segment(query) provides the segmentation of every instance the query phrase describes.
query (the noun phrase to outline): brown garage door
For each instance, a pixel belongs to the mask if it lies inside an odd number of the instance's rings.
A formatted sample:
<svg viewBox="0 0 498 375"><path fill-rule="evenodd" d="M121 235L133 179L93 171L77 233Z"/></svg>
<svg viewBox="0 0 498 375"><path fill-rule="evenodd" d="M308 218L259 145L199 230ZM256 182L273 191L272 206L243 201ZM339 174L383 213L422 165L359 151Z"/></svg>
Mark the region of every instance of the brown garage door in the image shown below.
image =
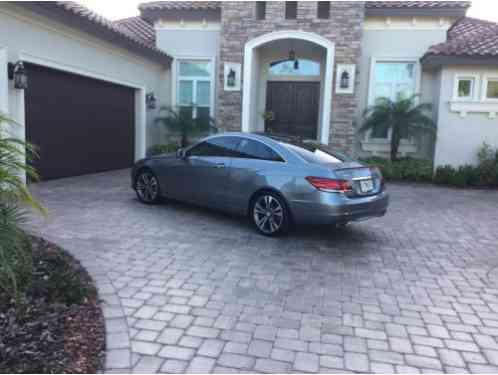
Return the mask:
<svg viewBox="0 0 498 375"><path fill-rule="evenodd" d="M135 95L133 89L52 69L30 64L27 66L29 81L29 87L25 93L26 119L26 139L37 146L40 157L34 164L43 180L87 174L131 167L134 160L134 117Z"/></svg>

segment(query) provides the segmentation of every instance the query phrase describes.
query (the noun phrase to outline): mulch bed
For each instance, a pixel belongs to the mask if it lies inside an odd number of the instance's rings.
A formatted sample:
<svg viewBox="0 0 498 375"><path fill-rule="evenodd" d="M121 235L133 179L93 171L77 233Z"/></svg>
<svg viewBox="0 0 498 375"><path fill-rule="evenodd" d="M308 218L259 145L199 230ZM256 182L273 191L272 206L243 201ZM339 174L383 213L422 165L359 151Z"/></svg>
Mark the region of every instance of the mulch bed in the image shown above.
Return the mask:
<svg viewBox="0 0 498 375"><path fill-rule="evenodd" d="M78 261L56 246L41 239L33 238L33 280L23 305L17 309L12 300L0 292L0 373L94 373L102 371L104 358L104 345L105 335L103 314L98 302L96 289L92 279Z"/></svg>

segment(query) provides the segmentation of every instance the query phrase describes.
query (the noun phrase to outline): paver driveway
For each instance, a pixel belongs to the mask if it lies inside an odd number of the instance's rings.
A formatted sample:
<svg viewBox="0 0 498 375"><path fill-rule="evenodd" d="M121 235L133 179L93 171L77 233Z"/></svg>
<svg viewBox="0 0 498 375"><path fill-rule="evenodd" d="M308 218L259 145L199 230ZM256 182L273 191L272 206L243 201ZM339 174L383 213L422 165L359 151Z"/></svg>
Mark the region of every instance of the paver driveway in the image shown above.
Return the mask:
<svg viewBox="0 0 498 375"><path fill-rule="evenodd" d="M121 371L206 372L256 371L261 372L333 372L360 371L384 372L498 372L498 272L493 271L498 264L498 192L464 191L422 186L391 185L392 203L388 216L335 231L329 228L308 229L276 240L260 236L243 220L180 204L145 206L139 203L130 189L127 170L115 172L37 184L33 189L51 211L50 219L33 224L45 237L63 246L81 260L98 282L107 321L107 368Z"/></svg>

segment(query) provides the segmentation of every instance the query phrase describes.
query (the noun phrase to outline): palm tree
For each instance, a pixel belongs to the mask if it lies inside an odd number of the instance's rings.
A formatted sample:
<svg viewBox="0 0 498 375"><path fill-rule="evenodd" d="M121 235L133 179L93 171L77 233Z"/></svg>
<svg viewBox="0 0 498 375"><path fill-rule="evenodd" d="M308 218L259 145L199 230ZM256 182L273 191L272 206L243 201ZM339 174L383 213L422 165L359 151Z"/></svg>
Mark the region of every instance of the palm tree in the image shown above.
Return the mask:
<svg viewBox="0 0 498 375"><path fill-rule="evenodd" d="M36 171L29 163L38 156L34 146L11 136L6 125L11 124L18 127L20 125L0 112L0 203L5 202L11 203L14 202L30 206L44 213L43 207L33 198L26 185L22 175L25 174L28 179L32 181L37 181L39 177Z"/></svg>
<svg viewBox="0 0 498 375"><path fill-rule="evenodd" d="M47 212L42 206L30 193L23 179L24 173L31 181L39 179L37 173L29 163L37 155L33 146L14 137L10 136L8 124L19 125L0 112L0 290L15 299L19 306L23 295L31 280L32 268L30 240L26 233L21 229L28 215L23 206L29 206L43 213Z"/></svg>
<svg viewBox="0 0 498 375"><path fill-rule="evenodd" d="M192 118L192 112L189 110L183 110L180 108L164 107L159 111L159 115L155 120L156 124L161 124L165 126L172 132L180 135L180 139L181 147L185 147L188 146L192 137L200 136L217 132L214 119L210 117L196 118Z"/></svg>
<svg viewBox="0 0 498 375"><path fill-rule="evenodd" d="M432 109L432 105L427 103L421 104L417 104L418 94L407 98L399 94L395 102L389 98L379 98L373 106L368 107L365 111L363 116L364 120L360 132L364 132L368 130L385 133L391 129L391 145L390 156L392 162L396 160L401 139L411 137L425 133L435 134L436 130L436 126L430 115Z"/></svg>

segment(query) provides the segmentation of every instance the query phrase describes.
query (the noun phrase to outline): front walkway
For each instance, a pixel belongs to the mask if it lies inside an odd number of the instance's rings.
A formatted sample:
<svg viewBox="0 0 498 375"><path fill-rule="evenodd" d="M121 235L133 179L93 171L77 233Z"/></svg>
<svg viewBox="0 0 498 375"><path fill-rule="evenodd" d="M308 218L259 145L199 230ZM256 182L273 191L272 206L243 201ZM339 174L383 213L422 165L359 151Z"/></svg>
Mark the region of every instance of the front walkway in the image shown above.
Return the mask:
<svg viewBox="0 0 498 375"><path fill-rule="evenodd" d="M120 171L37 184L33 189L50 211L49 220L37 220L33 225L42 235L67 249L83 262L98 283L107 322L107 369L120 371L205 372L290 372L418 372L498 372L498 214L498 192L454 190L424 186L391 185L392 207L385 218L354 225L340 232L325 228L308 229L278 240L260 236L243 220L180 204L148 206L139 204L129 186L128 171Z"/></svg>

